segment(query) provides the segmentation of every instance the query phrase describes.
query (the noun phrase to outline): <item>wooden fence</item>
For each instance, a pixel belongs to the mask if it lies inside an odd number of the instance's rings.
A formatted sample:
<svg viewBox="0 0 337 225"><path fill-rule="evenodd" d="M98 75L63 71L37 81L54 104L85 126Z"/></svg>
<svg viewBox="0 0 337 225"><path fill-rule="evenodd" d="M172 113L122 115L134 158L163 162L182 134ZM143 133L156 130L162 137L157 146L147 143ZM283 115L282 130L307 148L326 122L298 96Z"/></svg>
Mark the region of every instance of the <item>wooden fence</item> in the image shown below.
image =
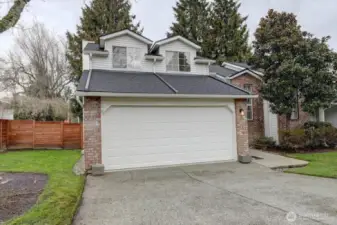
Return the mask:
<svg viewBox="0 0 337 225"><path fill-rule="evenodd" d="M78 149L82 148L83 139L82 135L82 131L83 127L82 124L76 123L52 122L45 122L25 120L0 120L0 149L43 149L47 148L74 149Z"/></svg>

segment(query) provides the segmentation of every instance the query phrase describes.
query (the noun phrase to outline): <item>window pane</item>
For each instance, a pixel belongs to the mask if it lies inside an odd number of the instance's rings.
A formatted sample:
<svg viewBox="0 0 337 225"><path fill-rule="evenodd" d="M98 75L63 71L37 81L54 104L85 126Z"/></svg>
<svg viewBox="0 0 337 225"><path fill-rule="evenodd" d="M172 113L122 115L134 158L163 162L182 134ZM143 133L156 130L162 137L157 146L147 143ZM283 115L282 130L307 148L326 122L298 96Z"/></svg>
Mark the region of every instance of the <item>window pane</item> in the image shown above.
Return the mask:
<svg viewBox="0 0 337 225"><path fill-rule="evenodd" d="M139 48L127 48L127 68L134 69L140 69L141 67L141 53Z"/></svg>
<svg viewBox="0 0 337 225"><path fill-rule="evenodd" d="M190 72L190 55L189 53L179 52L179 71L186 72Z"/></svg>
<svg viewBox="0 0 337 225"><path fill-rule="evenodd" d="M126 49L125 47L113 47L113 68L127 68L127 64Z"/></svg>
<svg viewBox="0 0 337 225"><path fill-rule="evenodd" d="M166 54L166 65L167 71L179 71L179 57L178 52L167 51Z"/></svg>

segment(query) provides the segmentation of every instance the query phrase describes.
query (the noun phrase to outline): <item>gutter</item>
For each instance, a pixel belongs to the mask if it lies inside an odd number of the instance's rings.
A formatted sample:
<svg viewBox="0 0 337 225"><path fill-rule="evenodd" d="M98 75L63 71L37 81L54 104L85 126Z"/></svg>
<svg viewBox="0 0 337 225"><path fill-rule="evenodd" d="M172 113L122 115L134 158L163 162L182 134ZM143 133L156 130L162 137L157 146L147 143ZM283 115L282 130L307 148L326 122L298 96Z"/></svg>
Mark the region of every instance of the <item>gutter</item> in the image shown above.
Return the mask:
<svg viewBox="0 0 337 225"><path fill-rule="evenodd" d="M100 97L98 96L105 97L124 97L145 98L188 98L192 99L195 98L220 99L249 99L258 98L258 95L213 95L193 94L154 94L140 93L142 94L136 93L121 93L101 92L94 92L82 91L78 91L77 90L76 95L81 96L87 96Z"/></svg>

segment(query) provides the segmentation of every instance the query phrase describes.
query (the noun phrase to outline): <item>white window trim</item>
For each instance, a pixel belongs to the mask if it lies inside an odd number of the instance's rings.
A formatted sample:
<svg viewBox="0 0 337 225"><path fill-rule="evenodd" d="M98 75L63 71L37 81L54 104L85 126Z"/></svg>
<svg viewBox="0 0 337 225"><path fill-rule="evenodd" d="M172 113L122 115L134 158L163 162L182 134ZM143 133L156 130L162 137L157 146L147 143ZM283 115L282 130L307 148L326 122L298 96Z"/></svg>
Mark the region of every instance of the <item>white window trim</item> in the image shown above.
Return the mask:
<svg viewBox="0 0 337 225"><path fill-rule="evenodd" d="M291 115L290 120L295 120L293 121L299 120L299 105L298 101L296 105L292 110L292 111ZM293 118L293 115L297 115L295 116Z"/></svg>
<svg viewBox="0 0 337 225"><path fill-rule="evenodd" d="M191 57L191 53L190 52L178 51L170 50L166 50L165 53L165 59L166 57L165 64L166 72L175 73L191 73L192 69ZM182 71L178 70L178 71L169 70L167 69L167 65L169 58L167 57L168 53L167 55L168 52L177 52L179 56L179 53L189 54L189 59L190 71ZM179 63L179 57L178 59L178 63ZM178 64L178 69L180 65Z"/></svg>
<svg viewBox="0 0 337 225"><path fill-rule="evenodd" d="M126 58L128 53L127 49L130 48L132 48L139 49L141 54L141 48L133 46L124 46L116 45L112 45L111 60L112 64L112 68L113 70L130 71L139 71L143 69L141 64L140 68L129 68L128 66L128 62L126 62L126 68L117 68L113 66L114 55L113 48L116 47L126 48ZM140 58L140 62L142 65L142 58ZM142 57L142 54L139 55Z"/></svg>
<svg viewBox="0 0 337 225"><path fill-rule="evenodd" d="M250 105L251 109L251 118L246 117L248 118L247 119L248 121L252 121L254 120L254 116L253 103L253 99L246 99L249 100L250 102L249 104L247 100L246 107L247 105L247 111L248 113L248 108ZM243 89L250 92L252 94L253 85L248 83L246 84L244 84ZM252 90L247 90L245 87L245 85L249 85L251 89ZM245 114L248 115L247 113Z"/></svg>

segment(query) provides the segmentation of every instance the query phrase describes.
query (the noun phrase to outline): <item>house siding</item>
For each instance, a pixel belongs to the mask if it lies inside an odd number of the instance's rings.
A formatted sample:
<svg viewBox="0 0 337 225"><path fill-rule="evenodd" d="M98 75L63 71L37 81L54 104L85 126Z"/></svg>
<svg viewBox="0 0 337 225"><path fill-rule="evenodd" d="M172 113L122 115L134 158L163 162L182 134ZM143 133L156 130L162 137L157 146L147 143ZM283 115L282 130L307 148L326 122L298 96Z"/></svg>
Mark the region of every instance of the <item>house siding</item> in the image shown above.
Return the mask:
<svg viewBox="0 0 337 225"><path fill-rule="evenodd" d="M309 113L304 112L300 105L299 110L299 115L298 119L294 120L290 120L289 123L289 128L292 129L298 128L302 126L305 122L310 121L311 117ZM279 130L286 130L286 122L287 120L285 115L283 115L278 117L279 126Z"/></svg>
<svg viewBox="0 0 337 225"><path fill-rule="evenodd" d="M252 103L253 105L253 120L249 120L247 121L248 125L248 130L249 144L251 145L256 138L264 136L264 114L263 103L263 99L259 96L259 97L255 99L254 98ZM242 88L244 87L244 84L251 84L252 86L252 91L254 95L259 95L259 88L260 90L261 84L261 80L258 79L249 74L245 74L237 77L232 80L231 79L231 83L238 86Z"/></svg>
<svg viewBox="0 0 337 225"><path fill-rule="evenodd" d="M136 70L139 71L144 71L149 72L153 71L153 66L152 62L145 59L145 55L148 51L148 45L134 38L127 35L122 36L118 37L108 40L105 41L105 50L109 52L109 55L104 57L100 56L93 56L92 61L92 68L94 69L111 70L122 70L119 68L117 69L113 68L112 62L112 50L113 46L129 47L133 47L138 48L141 50L141 54L142 58L141 63L141 68ZM127 69L125 70L129 70L131 69Z"/></svg>
<svg viewBox="0 0 337 225"><path fill-rule="evenodd" d="M199 74L204 75L209 74L209 69L208 65L204 64L205 65L197 64L193 61L196 56L196 49L188 45L181 41L177 40L160 46L159 53L165 57L163 61L159 62L156 63L156 72L170 72L166 70L166 51L173 51L188 52L190 53L190 57L191 71L189 72L185 72L183 73Z"/></svg>

